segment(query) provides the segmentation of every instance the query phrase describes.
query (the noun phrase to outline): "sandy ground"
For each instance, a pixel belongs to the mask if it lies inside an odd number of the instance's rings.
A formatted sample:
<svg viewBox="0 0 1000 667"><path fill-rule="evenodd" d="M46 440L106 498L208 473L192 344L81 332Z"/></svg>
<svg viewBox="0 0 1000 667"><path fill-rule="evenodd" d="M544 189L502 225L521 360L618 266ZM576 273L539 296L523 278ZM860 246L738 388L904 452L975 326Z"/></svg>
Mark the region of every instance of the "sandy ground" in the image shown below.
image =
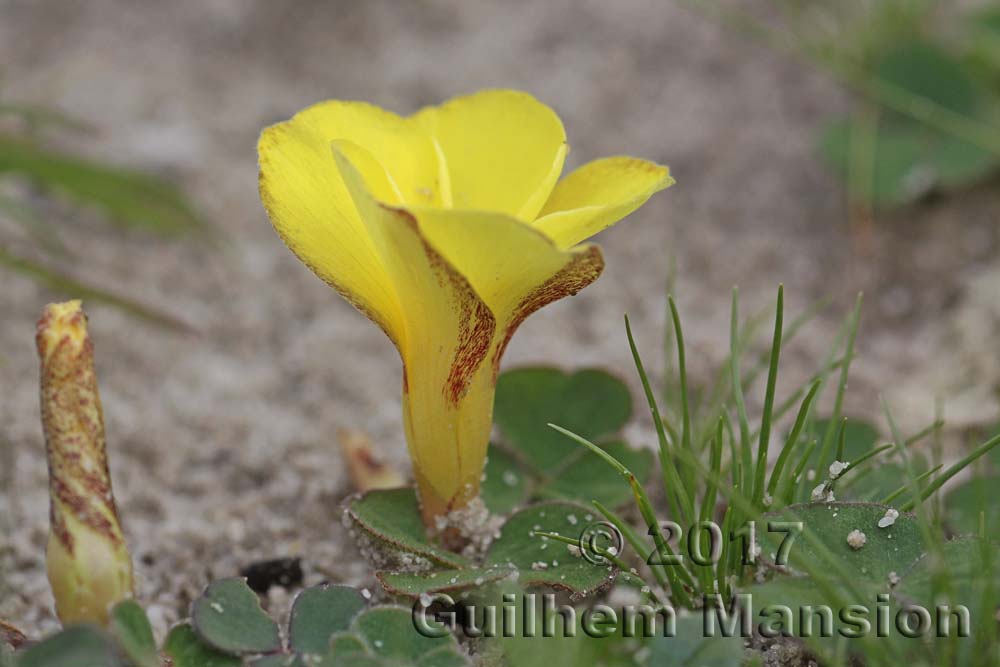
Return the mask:
<svg viewBox="0 0 1000 667"><path fill-rule="evenodd" d="M725 354L729 290L740 283L749 311L767 306L783 281L791 314L826 295L834 302L786 352L781 392L811 373L858 289L869 294L849 405L854 414L876 417L878 392L884 392L908 429L929 423L937 396L957 425L995 419L1000 359L995 333L1000 322L1000 191L985 188L880 219L868 244L850 233L842 189L816 157L814 132L823 118L847 107L846 95L829 81L664 0L512 2L299 2L196 0L155 3L0 1L0 91L6 99L50 105L90 122L97 131L69 137L66 144L88 154L157 171L181 182L225 240L221 249L190 241L166 242L116 231L85 215L59 220L66 241L85 262L72 268L81 276L128 292L187 319L200 333L181 336L146 326L106 307L89 307L101 378L115 487L136 559L142 594L161 632L210 578L233 575L254 558L302 555L308 579L372 583L340 528L338 505L348 490L334 435L343 426L367 430L389 458L407 466L400 425L398 356L381 334L301 266L274 235L257 200L254 145L260 128L324 97L366 99L401 112L479 88L505 86L528 89L559 111L573 145L570 167L606 154L631 153L669 164L680 183L601 238L609 268L597 285L532 317L513 340L506 363L600 364L632 376L620 316L628 311L651 366L660 365L666 267L671 256L679 263L678 297L686 325L693 376L705 380ZM37 633L54 627L42 556L47 527L46 473L38 415L34 323L43 305L57 296L3 272L0 323L0 524L0 614Z"/></svg>

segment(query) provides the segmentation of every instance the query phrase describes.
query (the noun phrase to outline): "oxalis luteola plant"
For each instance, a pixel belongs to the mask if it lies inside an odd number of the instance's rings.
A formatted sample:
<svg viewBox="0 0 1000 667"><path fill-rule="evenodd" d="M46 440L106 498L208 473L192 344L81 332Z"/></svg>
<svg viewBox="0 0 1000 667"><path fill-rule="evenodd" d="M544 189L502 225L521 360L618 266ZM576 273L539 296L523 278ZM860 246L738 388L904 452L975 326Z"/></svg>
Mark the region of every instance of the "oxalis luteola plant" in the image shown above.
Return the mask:
<svg viewBox="0 0 1000 667"><path fill-rule="evenodd" d="M497 416L502 429L482 486L490 508L510 514L485 554L474 560L444 549L427 536L411 489L371 492L349 506L357 527L384 548L425 563L421 570L379 570L385 601L373 605L369 594L341 586L310 587L298 595L285 631L277 626L242 579L214 581L191 607L191 619L176 626L158 648L142 607L131 596L129 555L119 540L93 528L93 515L69 524L80 540L97 539L97 545L68 558L58 549L49 561L54 593L67 629L35 645L4 624L0 653L2 667L60 667L85 661L95 667L153 667L166 658L175 667L349 665L467 665L471 659L450 633L433 640L415 631L412 609L450 594L457 609L498 599L499 591L545 588L565 591L578 602L616 586L633 587L654 606L684 609L707 604L732 611L732 604L842 606L875 599L887 613L945 602L966 605L974 613L972 638L949 632L927 653L925 643L890 637L808 638L806 648L824 664L840 665L851 656L868 664L994 664L997 650L993 617L1000 580L995 564L1000 557L980 513L979 532L944 542L945 527L926 505L943 483L1000 443L1000 435L989 439L949 466L925 464L912 445L940 430L940 421L908 438L889 419L892 441L880 446L867 426L840 418L817 419L810 414L828 377L836 379L835 406L846 385L849 350L833 353L816 378L790 393L801 401L771 399L773 423L786 414L796 417L762 478L766 487L755 501L756 459L751 458L747 476L741 433L758 453L762 424L718 424L732 400L706 390L704 400L657 401L628 330L648 402L656 409L668 455L666 479L682 479L685 496L665 493L669 507L659 507L644 486L651 460L614 435L632 414L628 390L616 379L595 369L569 374L546 368L516 370L499 378ZM78 303L50 306L41 322L39 347L43 366L43 410L51 447L85 446L92 462L68 470L53 462L53 488L81 481L57 476L105 469L106 455L95 420L72 417L96 398L91 346ZM738 666L744 648L739 638L703 637L701 619L679 618L675 640L661 637L579 639L567 646L566 660L594 660L624 651L650 666L671 656L726 656L714 664ZM466 641L484 665L496 654L529 658L554 638L516 636ZM684 540L671 540L663 518L684 526L684 508L689 506L703 522L718 522L729 539L716 556L710 531L686 531ZM581 540L585 530L602 518L622 532L623 542L610 550ZM775 340L760 370L774 377L776 351L797 332L801 319L783 330L779 314ZM563 462L553 467L538 455L544 442L552 443ZM636 499L641 531L621 511L629 495ZM537 415L552 414L573 429L546 429ZM830 464L813 456L830 430ZM857 312L837 340L853 346ZM757 366L729 386L735 395L757 374ZM546 438L546 430L566 445L582 443L575 456ZM107 489L85 500L107 506ZM683 428L689 428L692 454L685 453ZM704 420L702 410L718 410L714 419ZM679 386L688 387L681 362ZM676 341L684 346L677 317ZM590 508L580 502L599 495Z"/></svg>
<svg viewBox="0 0 1000 667"><path fill-rule="evenodd" d="M589 162L559 181L568 147L562 122L551 109L524 92L489 89L402 117L363 102L325 101L302 110L291 119L265 129L258 144L261 198L276 231L300 260L383 330L398 349L403 363L403 420L424 522L450 547L461 546L463 529L481 512L478 497L491 427L495 388L501 357L516 328L533 312L592 283L604 269L600 247L582 242L640 207L651 195L673 183L667 168L632 157L612 157Z"/></svg>
<svg viewBox="0 0 1000 667"><path fill-rule="evenodd" d="M740 320L738 294L733 293L730 356L715 386L695 389L690 381L679 311L669 299L670 342L677 359L662 397L654 391L627 320L626 333L657 434L659 467L650 451L633 448L620 435L632 415L632 398L623 382L598 369L529 368L498 374L501 352L518 324L535 309L585 287L602 269L600 250L580 242L623 217L671 182L665 168L632 158L598 159L557 182L566 148L561 125L552 111L526 94L490 90L402 118L361 103L333 102L317 105L265 131L260 143L262 197L276 229L302 261L384 329L399 349L404 365L404 419L417 487L368 492L347 502L345 524L373 562L381 593L328 584L299 591L285 627L270 618L244 579L213 581L160 646L133 591L131 562L111 490L91 343L79 301L49 306L39 325L43 418L49 459L52 503L49 575L64 631L35 644L10 625L0 623L0 667L143 667L409 665L428 667L505 664L591 664L624 654L630 664L740 664L745 643L738 637L702 637L688 616L675 637L626 638L612 632L564 644L524 631L511 637L429 636L417 631L413 614L434 606L458 619L479 605L535 589L556 590L571 604L630 588L655 611L708 609L730 614L749 604L848 606L872 600L889 614L946 601L972 607L975 636L960 638L961 613L932 652L924 644L863 633L806 640L804 649L827 664L996 664L997 554L980 503L973 508L975 530L947 543L936 491L1000 442L993 436L952 464L925 460L914 444L940 435L940 420L907 438L885 409L891 440L880 446L871 427L844 417L843 406L860 318L860 299L816 375L782 399L777 384L781 351L810 315L786 323L780 288L769 353L748 367L745 360L755 325ZM745 631L751 649L769 641L799 641L782 616ZM751 420L744 395L763 379L762 413ZM832 411L818 419L819 400L832 387ZM494 415L499 433L487 461L487 442ZM487 531L462 530L477 520ZM663 488L646 490L656 476Z"/></svg>

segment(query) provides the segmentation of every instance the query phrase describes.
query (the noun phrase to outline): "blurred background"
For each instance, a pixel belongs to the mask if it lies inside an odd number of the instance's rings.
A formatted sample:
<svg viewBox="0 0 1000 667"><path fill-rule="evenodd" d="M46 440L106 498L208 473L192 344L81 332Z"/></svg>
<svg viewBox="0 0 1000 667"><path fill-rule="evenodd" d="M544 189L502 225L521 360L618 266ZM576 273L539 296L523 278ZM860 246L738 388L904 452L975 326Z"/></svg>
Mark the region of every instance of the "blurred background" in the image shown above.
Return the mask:
<svg viewBox="0 0 1000 667"><path fill-rule="evenodd" d="M601 365L633 379L621 318L627 311L649 365L662 368L667 283L682 310L693 382L709 382L727 353L730 289L739 284L747 313L767 313L782 282L790 317L828 301L785 352L778 397L814 372L859 290L867 294L847 414L879 420L878 396L884 395L906 430L922 428L942 409L952 438L997 420L1000 362L1000 11L995 3L900 0L693 2L663 0L462 2L179 0L171 2L0 0L0 508L0 614L36 631L53 627L43 556L47 527L46 468L38 414L34 324L46 302L82 295L91 318L117 494L150 613L162 631L211 577L230 576L254 558L303 554L308 578L365 584L366 572L339 528L339 502L349 490L338 452L338 428L364 430L387 459L407 467L400 421L398 355L382 334L303 267L274 235L257 198L255 142L260 129L324 98L363 99L403 114L477 88L512 87L530 91L560 113L572 147L567 168L610 154L633 154L668 164L679 183L600 238L609 268L594 286L531 317L512 342L505 364Z"/></svg>

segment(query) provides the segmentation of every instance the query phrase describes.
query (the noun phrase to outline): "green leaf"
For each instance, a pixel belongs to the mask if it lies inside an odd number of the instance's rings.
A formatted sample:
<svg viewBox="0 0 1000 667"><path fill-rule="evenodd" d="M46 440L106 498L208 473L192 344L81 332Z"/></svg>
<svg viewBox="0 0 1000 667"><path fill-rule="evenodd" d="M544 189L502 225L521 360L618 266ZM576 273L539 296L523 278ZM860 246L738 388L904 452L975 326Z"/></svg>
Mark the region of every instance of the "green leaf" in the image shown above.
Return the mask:
<svg viewBox="0 0 1000 667"><path fill-rule="evenodd" d="M887 82L957 113L970 116L976 112L981 102L979 90L961 62L932 42L918 39L898 43L884 53L875 70L878 77Z"/></svg>
<svg viewBox="0 0 1000 667"><path fill-rule="evenodd" d="M870 502L878 501L897 491L900 487L908 483L908 472L904 463L880 461L873 464L869 468L850 475L845 484L838 484L838 496L847 499ZM915 474L919 476L928 470L926 458L918 452L909 452L911 466ZM899 502L910 499L910 493L906 492ZM926 485L926 481L921 484L922 489Z"/></svg>
<svg viewBox="0 0 1000 667"><path fill-rule="evenodd" d="M249 663L250 667L314 667L317 665L325 665L326 663L322 662L318 663L312 662L308 662L302 654L296 653L291 654L277 654L265 656Z"/></svg>
<svg viewBox="0 0 1000 667"><path fill-rule="evenodd" d="M119 603L112 609L109 626L125 654L136 667L158 667L159 663L157 649L151 625L143 608L134 600L126 600Z"/></svg>
<svg viewBox="0 0 1000 667"><path fill-rule="evenodd" d="M6 643L0 643L0 667L16 667L13 650Z"/></svg>
<svg viewBox="0 0 1000 667"><path fill-rule="evenodd" d="M403 607L387 606L377 606L359 614L352 623L352 631L364 639L373 654L381 658L392 659L408 664L416 663L420 658L437 649L458 646L455 638L449 634L442 637L428 637L421 634L415 629L411 610Z"/></svg>
<svg viewBox="0 0 1000 667"><path fill-rule="evenodd" d="M339 658L333 664L337 667L396 667L396 665L387 663L378 657L373 655L356 653Z"/></svg>
<svg viewBox="0 0 1000 667"><path fill-rule="evenodd" d="M539 586L552 587L569 591L574 599L588 597L611 585L617 575L617 568L605 565L595 565L580 557L572 554L565 544L535 535L536 531L554 533L576 538L596 519L586 507L564 502L551 502L531 506L512 515L501 529L500 535L491 545L485 562L490 565L520 569L519 584L524 587Z"/></svg>
<svg viewBox="0 0 1000 667"><path fill-rule="evenodd" d="M527 499L528 491L527 476L518 466L512 457L495 444L491 444L480 491L481 498L491 512L499 514L507 514Z"/></svg>
<svg viewBox="0 0 1000 667"><path fill-rule="evenodd" d="M417 573L381 571L376 576L385 589L392 594L416 597L423 593L454 592L470 589L479 589L486 584L498 582L510 578L516 578L520 586L553 588L569 592L574 600L590 596L612 585L617 574L617 568L594 564L571 552L567 545L534 533L556 533L576 538L596 519L588 507L564 502L548 502L527 507L513 514L502 527L499 535L490 546L483 567L448 569Z"/></svg>
<svg viewBox="0 0 1000 667"><path fill-rule="evenodd" d="M779 576L768 582L754 585L743 591L751 607L743 609L757 627L764 623L766 629L776 632L783 629L796 637L805 638L806 644L820 651L832 652L840 636L840 629L849 629L840 617L840 611L851 605L860 605L871 612L866 617L873 623L879 593L888 592L888 582L860 581L860 590L863 597L856 599L837 588L844 597L840 599L823 591L811 577L789 576ZM826 607L831 610L832 636L826 637L822 636L823 611L816 611ZM791 611L791 619L782 616L777 610L786 608ZM848 642L854 651L859 650L859 640L853 639Z"/></svg>
<svg viewBox="0 0 1000 667"><path fill-rule="evenodd" d="M847 461L852 461L864 455L874 448L879 438L879 433L873 425L860 419L848 418L844 432L845 437L844 456ZM814 422L812 430L813 437L822 440L830 424L830 419L818 419ZM810 466L817 469L819 465L819 452L817 451L810 459ZM839 433L840 423L834 426L835 431ZM818 471L818 473L825 475L826 471Z"/></svg>
<svg viewBox="0 0 1000 667"><path fill-rule="evenodd" d="M593 452L579 447L577 458L573 459L568 465L558 472L551 482L542 487L541 493L543 497L557 498L588 503L595 500L608 507L618 507L632 500L633 496L631 488L624 478L610 471L605 460ZM636 475L641 484L646 480L653 465L653 454L648 450L633 449L624 442L611 442L599 445Z"/></svg>
<svg viewBox="0 0 1000 667"><path fill-rule="evenodd" d="M467 667L471 664L469 658L465 655L452 648L442 648L430 652L421 657L416 667Z"/></svg>
<svg viewBox="0 0 1000 667"><path fill-rule="evenodd" d="M211 646L224 652L237 654L268 653L281 649L281 639L278 627L261 608L259 599L242 578L229 578L211 583L201 597L195 601L192 607L192 623L199 636Z"/></svg>
<svg viewBox="0 0 1000 667"><path fill-rule="evenodd" d="M460 567L468 563L466 559L433 543L428 539L425 527L419 511L419 502L412 488L370 491L352 501L348 508L349 515L358 526L393 550L421 556L436 564L451 567Z"/></svg>
<svg viewBox="0 0 1000 667"><path fill-rule="evenodd" d="M929 552L902 574L900 583L895 589L896 596L903 600L920 604L929 609L942 602L965 605L975 614L978 609L978 602L988 586L992 586L992 598L990 606L995 609L1000 598L1000 548L995 544L985 544L977 537L963 537L945 543L941 546L940 561L936 562L935 552ZM934 583L936 566L951 589L947 591L938 590Z"/></svg>
<svg viewBox="0 0 1000 667"><path fill-rule="evenodd" d="M554 667L569 666L634 667L639 663L637 657L641 645L634 640L623 638L621 629L624 623L619 616L619 627L609 631L608 636L591 637L584 625L585 607L575 608L575 625L566 630L564 616L554 615L552 632L546 630L544 602L539 595L533 598L523 597L525 592L506 584L485 603L496 606L509 605L513 599L518 615L513 627L503 628L499 619L497 637L486 641L486 657L481 661L486 665L508 665L512 667ZM534 616L522 615L525 605L534 601ZM603 630L611 625L591 621ZM661 633L662 627L657 619L656 631ZM531 618L535 623L529 626ZM530 635L524 631L534 631Z"/></svg>
<svg viewBox="0 0 1000 667"><path fill-rule="evenodd" d="M994 7L986 7L974 13L972 19L975 24L985 30L992 33L1000 40L1000 7L992 6Z"/></svg>
<svg viewBox="0 0 1000 667"><path fill-rule="evenodd" d="M303 590L296 598L291 613L289 624L289 640L291 648L301 653L325 654L329 648L331 636L348 628L354 616L366 606L365 600L356 589L345 586L326 584Z"/></svg>
<svg viewBox="0 0 1000 667"><path fill-rule="evenodd" d="M589 440L595 440L644 479L653 462L652 452L637 450L620 441L600 443L601 439L618 433L631 416L631 397L627 386L619 379L599 369L586 369L570 374L557 369L532 367L508 371L499 377L495 415L510 453L494 444L486 471L483 494L487 506L497 513L507 513L524 502L529 492L536 498L589 502L595 500L612 507L631 501L631 489L623 478L610 474L599 456L575 445L571 439L547 426L551 422Z"/></svg>
<svg viewBox="0 0 1000 667"><path fill-rule="evenodd" d="M107 636L95 627L82 625L70 627L17 654L17 667L103 667L118 667L122 664L117 655L114 645Z"/></svg>
<svg viewBox="0 0 1000 667"><path fill-rule="evenodd" d="M394 595L401 595L414 598L424 593L453 592L475 588L512 576L514 572L511 568L499 566L462 569L451 569L420 573L394 572L381 571L376 573L376 577L386 591Z"/></svg>
<svg viewBox="0 0 1000 667"><path fill-rule="evenodd" d="M1000 514L994 509L992 493L1000 486L1000 476L990 476L988 477L975 477L948 493L944 498L945 522L953 533L961 535L977 535L979 531L979 513L984 512L986 524L986 534L993 536L1000 535Z"/></svg>
<svg viewBox="0 0 1000 667"><path fill-rule="evenodd" d="M163 651L172 661L173 667L240 667L243 663L239 657L220 652L203 642L198 636L190 624L185 623L172 628L164 644Z"/></svg>
<svg viewBox="0 0 1000 667"><path fill-rule="evenodd" d="M341 657L348 654L359 653L367 654L369 651L367 646L361 638L355 634L348 632L344 632L334 635L331 639L330 644L329 655L334 656Z"/></svg>
<svg viewBox="0 0 1000 667"><path fill-rule="evenodd" d="M887 207L903 205L916 201L936 189L951 189L978 181L997 169L998 159L993 153L976 145L940 132L906 118L896 118L879 123L872 148L873 158L871 186L868 190L873 204L880 207ZM850 161L850 150L852 126L850 120L841 120L830 124L822 135L821 144L823 155L835 170L846 178Z"/></svg>
<svg viewBox="0 0 1000 667"><path fill-rule="evenodd" d="M705 636L702 615L690 615L677 619L676 633L671 637L657 637L646 644L649 648L646 660L641 664L651 667L669 666L674 667L738 667L742 664L743 652L743 643L741 637Z"/></svg>
<svg viewBox="0 0 1000 667"><path fill-rule="evenodd" d="M557 424L590 440L594 440L617 433L628 420L632 412L632 400L627 386L619 379L603 371L590 369L570 374L556 368L521 368L503 373L498 379L494 414L504 438L533 468L544 471L554 468L576 453L578 448L573 442L546 426L550 423Z"/></svg>
<svg viewBox="0 0 1000 667"><path fill-rule="evenodd" d="M175 235L203 228L203 224L183 195L177 188L161 180L136 171L103 165L99 163L48 149L36 144L0 134L0 172L21 174L31 179L39 186L65 194L79 203L98 206L115 222L123 226L138 227L166 235Z"/></svg>
<svg viewBox="0 0 1000 667"><path fill-rule="evenodd" d="M878 525L890 508L872 503L817 502L804 505L793 505L765 516L766 525L757 525L758 539L763 550L762 556L769 562L774 562L780 546L788 533L779 531L780 526L776 522L799 523L819 540L823 549L856 575L858 581L887 582L890 572L902 572L923 553L924 546L916 516L900 512L894 523L883 528ZM815 565L825 562L806 538L799 534L788 550L788 565L794 570L805 571L803 563ZM848 544L848 536L856 530L864 534L864 545L856 549Z"/></svg>

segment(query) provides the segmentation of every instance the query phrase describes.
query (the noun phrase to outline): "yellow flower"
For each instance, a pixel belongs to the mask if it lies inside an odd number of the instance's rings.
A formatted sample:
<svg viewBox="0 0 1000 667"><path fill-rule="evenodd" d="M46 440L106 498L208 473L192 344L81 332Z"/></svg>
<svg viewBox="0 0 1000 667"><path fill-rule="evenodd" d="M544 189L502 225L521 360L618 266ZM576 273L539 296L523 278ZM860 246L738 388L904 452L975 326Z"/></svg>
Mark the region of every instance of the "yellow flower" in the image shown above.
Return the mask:
<svg viewBox="0 0 1000 667"><path fill-rule="evenodd" d="M462 507L477 495L491 428L495 382L501 357L514 331L528 315L546 304L575 293L596 279L604 267L599 247L580 243L634 211L656 192L672 184L668 168L631 157L610 157L586 164L559 181L568 147L562 123L552 110L525 92L489 89L402 117L363 102L326 101L304 109L291 119L265 129L258 142L260 197L278 234L304 264L382 328L398 348L403 362L403 404L405 429L425 519L432 526L435 518Z"/></svg>
<svg viewBox="0 0 1000 667"><path fill-rule="evenodd" d="M103 418L94 364L93 347L87 332L86 321L80 302L76 300L47 306L39 322L36 340L41 364L41 409L49 469L50 491L50 532L47 550L47 570L59 618L65 624L87 621L106 623L111 605L133 595L131 559L124 539L112 490L106 455Z"/></svg>

